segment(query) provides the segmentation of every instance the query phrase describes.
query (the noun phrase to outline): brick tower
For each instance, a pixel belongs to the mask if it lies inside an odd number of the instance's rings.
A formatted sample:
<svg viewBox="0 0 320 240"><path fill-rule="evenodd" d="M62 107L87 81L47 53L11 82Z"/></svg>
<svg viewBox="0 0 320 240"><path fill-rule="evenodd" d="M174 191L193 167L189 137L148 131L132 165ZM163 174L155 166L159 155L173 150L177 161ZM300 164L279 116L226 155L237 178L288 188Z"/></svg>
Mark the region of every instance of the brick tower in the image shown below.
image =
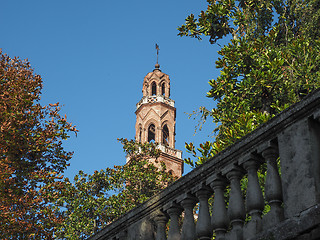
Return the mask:
<svg viewBox="0 0 320 240"><path fill-rule="evenodd" d="M160 70L160 65L156 64L154 70L145 76L142 89L143 97L136 105L136 123L135 127L136 131L135 140L143 143L153 141L159 143L160 151L161 149L159 160L165 163L168 171L172 173L174 176L181 177L183 169L182 151L175 149L175 129L176 109L174 106L174 101L168 97L170 97L170 81L169 76Z"/></svg>

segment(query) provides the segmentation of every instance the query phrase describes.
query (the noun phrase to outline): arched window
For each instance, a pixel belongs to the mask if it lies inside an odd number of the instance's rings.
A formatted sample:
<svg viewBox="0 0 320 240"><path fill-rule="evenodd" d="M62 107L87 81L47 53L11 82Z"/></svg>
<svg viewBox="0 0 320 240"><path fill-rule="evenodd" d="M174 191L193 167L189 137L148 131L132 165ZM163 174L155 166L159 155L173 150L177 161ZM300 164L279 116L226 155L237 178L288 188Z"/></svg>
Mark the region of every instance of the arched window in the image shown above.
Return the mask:
<svg viewBox="0 0 320 240"><path fill-rule="evenodd" d="M161 89L162 91L162 95L165 95L165 83L162 83Z"/></svg>
<svg viewBox="0 0 320 240"><path fill-rule="evenodd" d="M151 124L148 129L148 142L155 141L155 125L153 124Z"/></svg>
<svg viewBox="0 0 320 240"><path fill-rule="evenodd" d="M169 130L167 126L168 125L164 125L163 129L162 130L162 143L167 146L169 145Z"/></svg>
<svg viewBox="0 0 320 240"><path fill-rule="evenodd" d="M156 83L154 81L151 85L152 95L157 95Z"/></svg>
<svg viewBox="0 0 320 240"><path fill-rule="evenodd" d="M139 131L139 142L141 142L142 138L142 128L140 126Z"/></svg>

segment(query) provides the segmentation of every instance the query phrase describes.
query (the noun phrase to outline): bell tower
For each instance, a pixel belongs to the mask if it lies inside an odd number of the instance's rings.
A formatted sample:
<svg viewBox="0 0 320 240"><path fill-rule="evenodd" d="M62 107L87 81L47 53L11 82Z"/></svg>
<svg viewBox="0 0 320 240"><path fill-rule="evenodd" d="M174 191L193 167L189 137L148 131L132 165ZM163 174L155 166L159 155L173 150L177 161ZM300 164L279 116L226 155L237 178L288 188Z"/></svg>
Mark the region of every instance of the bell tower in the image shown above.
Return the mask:
<svg viewBox="0 0 320 240"><path fill-rule="evenodd" d="M136 131L135 139L141 143L153 141L159 143L159 149L161 150L159 160L165 163L168 171L172 173L174 176L181 177L183 172L183 168L182 151L175 149L175 129L176 109L174 105L174 101L170 98L170 81L169 76L160 70L160 65L157 63L154 70L145 76L142 89L143 97L136 105L136 123L135 127Z"/></svg>

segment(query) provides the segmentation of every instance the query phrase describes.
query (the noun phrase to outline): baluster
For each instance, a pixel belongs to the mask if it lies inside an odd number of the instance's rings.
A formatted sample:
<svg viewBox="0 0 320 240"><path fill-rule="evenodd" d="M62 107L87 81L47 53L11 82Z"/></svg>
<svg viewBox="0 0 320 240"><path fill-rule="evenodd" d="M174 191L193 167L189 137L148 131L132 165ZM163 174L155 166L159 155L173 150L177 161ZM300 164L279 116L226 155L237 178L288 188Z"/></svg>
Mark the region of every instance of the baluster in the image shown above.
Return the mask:
<svg viewBox="0 0 320 240"><path fill-rule="evenodd" d="M196 231L197 237L201 240L210 240L212 236L211 220L210 217L208 203L208 199L211 194L212 191L207 187L203 186L201 189L196 192L196 195L199 200L199 214L196 226Z"/></svg>
<svg viewBox="0 0 320 240"><path fill-rule="evenodd" d="M249 221L247 225L246 224L245 238L250 238L254 236L262 230L262 221L261 217L264 206L264 201L263 196L259 182L257 173L260 163L259 165L258 159L252 157L250 160L246 161L243 165L246 170L247 170L248 174L248 182L246 196L246 208L247 212L251 217L250 223Z"/></svg>
<svg viewBox="0 0 320 240"><path fill-rule="evenodd" d="M211 188L214 190L214 201L212 210L212 214L211 223L216 235L215 239L218 240L224 240L225 238L225 234L227 230L229 225L229 221L226 208L224 193L227 183L226 179L220 178L219 178L210 183Z"/></svg>
<svg viewBox="0 0 320 240"><path fill-rule="evenodd" d="M195 240L196 238L196 232L194 220L193 211L194 207L197 202L197 199L193 196L190 194L189 193L185 199L181 201L181 204L184 209L184 217L182 229L181 238L183 240Z"/></svg>
<svg viewBox="0 0 320 240"><path fill-rule="evenodd" d="M283 210L281 206L282 202L282 188L280 176L278 171L277 162L278 155L276 147L269 147L262 152L262 157L266 160L267 164L267 171L265 189L265 196L267 201L270 206L270 210L266 216L267 217L265 221L266 223L266 227L273 225L282 221L284 217Z"/></svg>
<svg viewBox="0 0 320 240"><path fill-rule="evenodd" d="M230 183L230 196L229 200L228 213L232 227L230 234L232 237L232 239L243 239L243 228L245 217L245 210L244 201L241 190L240 181L244 173L243 169L239 167L234 166L234 167L231 171L227 173L227 178L229 179Z"/></svg>
<svg viewBox="0 0 320 240"><path fill-rule="evenodd" d="M161 212L162 213L158 213L154 218L154 222L155 221L157 227L156 236L156 240L166 240L166 223L168 222L168 218L165 214Z"/></svg>
<svg viewBox="0 0 320 240"><path fill-rule="evenodd" d="M182 212L183 209L177 204L173 204L166 210L169 215L170 219L170 225L168 233L168 240L180 240L179 220L179 217Z"/></svg>

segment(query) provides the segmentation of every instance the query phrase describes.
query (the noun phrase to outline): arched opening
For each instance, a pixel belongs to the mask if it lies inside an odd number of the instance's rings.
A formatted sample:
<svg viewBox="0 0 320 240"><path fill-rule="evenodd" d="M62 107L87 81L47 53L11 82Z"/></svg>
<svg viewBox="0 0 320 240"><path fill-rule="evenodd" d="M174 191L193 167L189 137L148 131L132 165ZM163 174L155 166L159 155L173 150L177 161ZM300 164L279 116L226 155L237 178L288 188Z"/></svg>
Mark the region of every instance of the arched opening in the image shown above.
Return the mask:
<svg viewBox="0 0 320 240"><path fill-rule="evenodd" d="M161 87L161 91L162 95L165 95L165 83L162 83Z"/></svg>
<svg viewBox="0 0 320 240"><path fill-rule="evenodd" d="M162 143L167 146L169 145L169 130L167 126L168 125L164 125L163 129L162 130Z"/></svg>
<svg viewBox="0 0 320 240"><path fill-rule="evenodd" d="M142 128L140 126L139 131L139 142L141 142L142 138Z"/></svg>
<svg viewBox="0 0 320 240"><path fill-rule="evenodd" d="M148 142L155 141L155 126L156 125L152 124L148 127Z"/></svg>
<svg viewBox="0 0 320 240"><path fill-rule="evenodd" d="M151 85L151 89L152 95L157 95L156 83L154 81Z"/></svg>

